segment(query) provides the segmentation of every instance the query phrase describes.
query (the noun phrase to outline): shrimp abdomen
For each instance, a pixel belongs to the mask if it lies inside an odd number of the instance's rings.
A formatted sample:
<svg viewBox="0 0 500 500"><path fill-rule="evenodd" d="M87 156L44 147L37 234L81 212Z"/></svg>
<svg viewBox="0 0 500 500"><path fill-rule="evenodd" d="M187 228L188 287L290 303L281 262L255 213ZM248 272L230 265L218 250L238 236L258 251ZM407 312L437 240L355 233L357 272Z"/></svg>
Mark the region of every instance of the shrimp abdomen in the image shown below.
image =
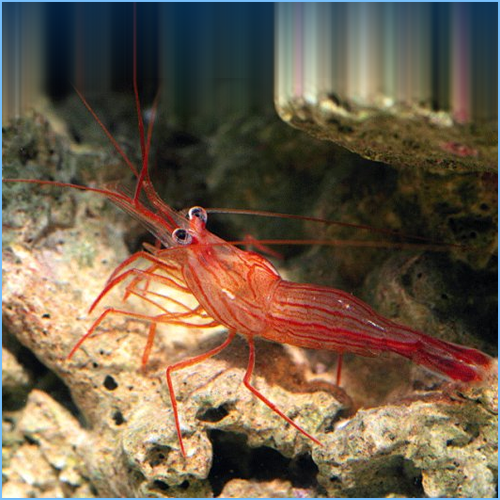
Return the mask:
<svg viewBox="0 0 500 500"><path fill-rule="evenodd" d="M482 380L492 359L480 351L437 339L383 317L362 301L343 291L331 288L305 284L299 284L283 280L277 286L268 310L270 329L264 334L265 338L302 347L355 353L364 356L376 356L383 352L393 352L456 380L467 382Z"/></svg>

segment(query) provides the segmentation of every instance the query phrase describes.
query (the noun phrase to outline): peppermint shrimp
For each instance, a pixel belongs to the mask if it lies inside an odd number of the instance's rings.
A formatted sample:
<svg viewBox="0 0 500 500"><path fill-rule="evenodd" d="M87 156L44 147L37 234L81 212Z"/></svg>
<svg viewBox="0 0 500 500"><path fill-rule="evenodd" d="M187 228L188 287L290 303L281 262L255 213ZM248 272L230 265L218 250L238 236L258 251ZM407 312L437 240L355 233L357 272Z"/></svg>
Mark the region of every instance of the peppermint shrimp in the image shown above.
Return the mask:
<svg viewBox="0 0 500 500"><path fill-rule="evenodd" d="M154 118L154 112L146 135L144 129L137 88L134 84L142 155L142 168L136 168L94 112L81 93L77 93L136 177L135 192L129 193L121 187L99 189L52 181L4 179L4 182L21 182L75 188L99 193L142 222L161 244L160 246L145 245L145 250L138 251L117 267L90 308L90 312L94 311L106 295L118 285L126 283L124 301L134 295L161 311L156 314L141 314L113 307L106 308L68 354L70 359L109 315L120 315L146 322L150 325L141 365L146 365L159 324L173 324L199 328L222 326L227 330L227 338L218 346L205 353L170 365L165 372L180 450L186 457L172 377L173 372L192 366L216 355L228 346L238 333L246 338L249 348L249 358L243 381L246 388L299 432L317 444L322 445L315 437L297 424L251 384L255 361L255 338L312 349L319 349L374 357L384 352L395 353L454 380L465 382L476 382L484 379L492 362L489 356L477 350L440 340L386 318L376 312L367 304L346 292L325 286L297 283L283 279L271 262L259 254L241 249L207 230L208 212L201 207L192 207L186 215L173 209L158 197L149 175L148 162ZM169 295L169 291L180 291L196 300L194 307L181 303ZM163 289L161 293L153 291L152 283ZM135 265L140 262L148 263L146 270Z"/></svg>

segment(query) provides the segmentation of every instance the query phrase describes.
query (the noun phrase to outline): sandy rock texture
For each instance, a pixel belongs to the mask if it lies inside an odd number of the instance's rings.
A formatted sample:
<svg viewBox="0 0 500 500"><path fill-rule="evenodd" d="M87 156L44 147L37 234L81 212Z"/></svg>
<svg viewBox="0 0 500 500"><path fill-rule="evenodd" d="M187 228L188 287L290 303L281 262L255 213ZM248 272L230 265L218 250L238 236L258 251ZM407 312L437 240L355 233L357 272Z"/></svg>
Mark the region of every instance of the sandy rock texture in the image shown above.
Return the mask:
<svg viewBox="0 0 500 500"><path fill-rule="evenodd" d="M140 300L121 303L123 289L113 291L91 317L86 313L114 268L139 246L145 232L97 195L57 188L4 183L3 310L4 332L3 369L4 410L3 421L4 495L12 497L163 497L468 496L493 497L497 480L497 381L495 373L481 388L451 384L402 359L386 356L367 360L346 355L341 388L335 387L335 353L307 352L258 341L254 386L324 444L319 447L297 432L247 391L242 383L247 363L247 348L242 337L216 357L173 375L187 457L180 455L164 369L176 361L208 351L226 339L222 328L204 333L167 325L159 329L147 368L140 369L148 325L122 315L110 315L69 361L66 356L107 305L143 313L149 306ZM293 212L290 199L298 185L298 213L330 217L336 208L350 222L374 223L359 216L381 206L381 225L391 222L405 233L407 219L393 208L402 205L407 213L420 204L413 181L379 165L373 167L391 181L398 198L387 203L375 180L360 191L356 211L344 183L368 167L327 144L317 142L271 119L236 122L208 138L176 142L179 136L160 123L167 144L157 157L177 161L177 169L158 170L159 191L178 208L191 204L190 181L200 196L196 204L257 208L264 193L270 194L271 205L259 207L275 210L286 200L286 211ZM493 291L494 190L483 177L470 184L472 204L468 204L449 178L446 185L455 204L455 220L465 221L467 212L481 213L466 220L473 226L442 224L448 229L430 236L480 242L482 251L431 253L422 250L412 254L376 249L373 255L358 248L337 260L339 249L283 249L284 259L276 264L288 277L347 288L369 301L385 314L449 339L484 349L494 356ZM68 135L55 131L42 115L16 122L4 130L4 176L53 179L101 186L124 167L106 144L75 146ZM260 238L338 238L331 228L314 230L307 226L277 229L281 222L233 218L214 221L214 231L230 239L250 233ZM251 160L247 187L232 169L244 166L244 159ZM300 187L314 178L324 194L308 194ZM345 180L335 180L330 167L344 160ZM419 210L426 222L422 227L435 226L436 210ZM235 144L231 161L229 143ZM188 163L193 175L182 169ZM465 285L472 291L464 298Z"/></svg>

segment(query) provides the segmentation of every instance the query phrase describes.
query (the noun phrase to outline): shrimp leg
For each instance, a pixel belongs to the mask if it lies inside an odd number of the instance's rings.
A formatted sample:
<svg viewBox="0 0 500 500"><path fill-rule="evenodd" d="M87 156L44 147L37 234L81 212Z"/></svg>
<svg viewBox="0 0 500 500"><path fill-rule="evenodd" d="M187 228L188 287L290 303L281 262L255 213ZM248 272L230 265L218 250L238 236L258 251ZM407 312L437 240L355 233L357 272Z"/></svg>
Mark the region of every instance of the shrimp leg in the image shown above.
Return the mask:
<svg viewBox="0 0 500 500"><path fill-rule="evenodd" d="M90 307L89 313L91 313L109 291L115 287L130 276L140 277L141 280L152 280L185 293L189 291L188 289L170 278L152 273L147 271L135 268L132 268L113 278L113 280L109 281L105 287Z"/></svg>
<svg viewBox="0 0 500 500"><path fill-rule="evenodd" d="M140 259L144 259L151 262L159 264L159 260L153 255L147 252L142 250L135 253L130 256L122 262L114 269L112 273L109 277L107 281L108 283L113 280L115 276L121 272L126 267L136 261Z"/></svg>
<svg viewBox="0 0 500 500"><path fill-rule="evenodd" d="M343 360L343 353L341 352L338 353L337 361L336 380L336 384L339 388L340 386L341 379L341 375Z"/></svg>
<svg viewBox="0 0 500 500"><path fill-rule="evenodd" d="M67 357L69 361L87 338L89 338L108 315L112 314L121 315L140 320L146 321L152 324L162 323L173 324L184 326L190 326L200 328L207 328L219 325L214 321L200 325L189 323L185 320L189 318L201 317L198 312L198 306L194 310L182 313L171 313L152 316L122 310L114 308L107 308L94 322L87 332L77 342ZM156 328L150 328L147 342L145 350L143 354L143 361L148 359L149 353L155 334Z"/></svg>
<svg viewBox="0 0 500 500"><path fill-rule="evenodd" d="M219 353L229 345L234 338L236 333L234 330L229 330L227 339L220 345L203 354L176 363L167 367L166 372L166 378L171 402L174 415L175 424L179 443L183 455L186 459L186 454L183 442L178 414L177 403L171 378L171 374L175 371L197 364L205 360L210 358Z"/></svg>
<svg viewBox="0 0 500 500"><path fill-rule="evenodd" d="M149 316L131 313L124 311L112 308L107 308L94 322L87 332L82 336L74 346L68 355L67 358L69 361L81 346L94 332L97 328L104 320L109 314L118 314L125 315L133 317L137 319L146 319L151 321L153 318Z"/></svg>
<svg viewBox="0 0 500 500"><path fill-rule="evenodd" d="M112 280L124 269L129 265L138 260L143 259L150 262L155 264L159 267L163 269L167 269L172 272L177 271L175 272L180 272L180 266L176 263L170 259L163 259L145 251L140 251L133 254L121 263L115 268L113 272L110 276L107 281L108 283Z"/></svg>
<svg viewBox="0 0 500 500"><path fill-rule="evenodd" d="M147 296L153 296L157 299L160 299L184 310L184 312L190 312L195 311L183 303L165 295L150 291L138 290L129 290L127 286L127 294L137 297L146 302L147 302L163 311L166 314L170 314L171 312L163 306L156 301ZM200 305L195 309L202 309ZM200 317L202 314L200 311Z"/></svg>
<svg viewBox="0 0 500 500"><path fill-rule="evenodd" d="M156 333L157 322L151 322L150 327L148 332L148 336L145 348L143 352L141 363L141 369L144 371L147 364L152 347ZM218 323L214 321L203 325L199 325L200 328L208 328L218 326ZM182 314L199 314L198 311L202 309L201 306L197 306L196 309L190 310ZM146 298L141 296L141 298L147 300ZM154 304L159 307L155 302Z"/></svg>
<svg viewBox="0 0 500 500"><path fill-rule="evenodd" d="M149 329L146 345L144 349L141 361L141 370L144 372L148 361L154 340L156 333L156 328L157 324L155 322L151 322Z"/></svg>
<svg viewBox="0 0 500 500"><path fill-rule="evenodd" d="M245 386L248 389L265 404L276 413L301 433L322 447L322 443L313 436L307 432L287 416L273 403L263 395L250 383L255 365L255 349L253 337L249 335L247 339L249 347L249 358L246 373L243 380Z"/></svg>

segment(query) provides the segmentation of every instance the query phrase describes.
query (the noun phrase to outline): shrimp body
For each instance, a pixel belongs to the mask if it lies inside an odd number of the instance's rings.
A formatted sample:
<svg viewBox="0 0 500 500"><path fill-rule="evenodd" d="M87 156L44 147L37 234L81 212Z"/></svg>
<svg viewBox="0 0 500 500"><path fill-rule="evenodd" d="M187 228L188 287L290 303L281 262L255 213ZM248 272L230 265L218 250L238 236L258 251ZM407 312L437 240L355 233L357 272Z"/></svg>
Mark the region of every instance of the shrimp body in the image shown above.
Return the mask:
<svg viewBox="0 0 500 500"><path fill-rule="evenodd" d="M191 226L192 241L202 243L189 251L183 270L184 279L190 290L210 316L229 329L248 336L259 336L272 341L308 348L347 352L369 357L376 356L383 352L392 352L403 356L455 380L466 382L478 381L484 378L485 369L491 362L491 358L480 351L437 339L386 318L376 312L368 305L352 295L340 290L323 286L296 283L282 279L274 267L263 257L252 252L247 252L227 244L205 229L205 223L194 217Z"/></svg>

